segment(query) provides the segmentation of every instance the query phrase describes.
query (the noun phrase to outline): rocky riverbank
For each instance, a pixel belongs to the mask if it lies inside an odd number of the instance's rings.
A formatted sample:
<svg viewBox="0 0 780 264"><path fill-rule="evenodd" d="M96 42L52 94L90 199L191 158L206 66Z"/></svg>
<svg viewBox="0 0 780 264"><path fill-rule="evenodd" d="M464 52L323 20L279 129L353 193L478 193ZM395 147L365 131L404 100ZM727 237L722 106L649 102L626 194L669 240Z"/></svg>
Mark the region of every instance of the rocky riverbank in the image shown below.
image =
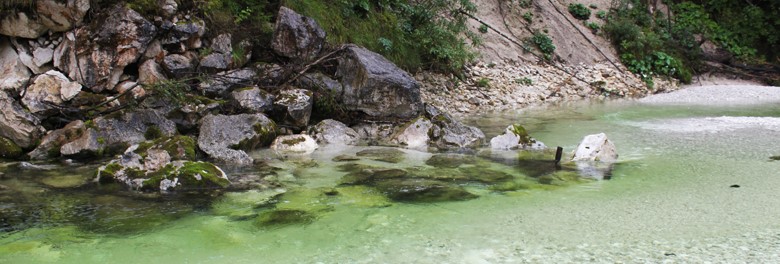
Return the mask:
<svg viewBox="0 0 780 264"><path fill-rule="evenodd" d="M672 91L679 88L679 82L675 80L657 78L653 79L654 86L650 87L635 75L620 65L616 67L610 64L598 63L600 64L568 66L562 65L555 66L545 63L506 63L499 65L491 63L479 62L468 67L464 81L452 76L426 72L417 74L415 78L422 83L422 94L423 100L449 112L463 114L491 111L500 111L520 108L530 105L588 99L637 98L652 94Z"/></svg>

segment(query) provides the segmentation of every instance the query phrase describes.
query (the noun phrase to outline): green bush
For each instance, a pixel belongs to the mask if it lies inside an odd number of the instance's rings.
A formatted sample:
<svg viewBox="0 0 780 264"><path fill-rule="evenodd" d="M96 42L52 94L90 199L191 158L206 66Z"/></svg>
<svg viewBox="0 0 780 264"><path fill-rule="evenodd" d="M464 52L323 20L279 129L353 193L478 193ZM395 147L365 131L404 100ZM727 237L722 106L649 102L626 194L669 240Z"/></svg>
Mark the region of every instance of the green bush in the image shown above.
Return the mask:
<svg viewBox="0 0 780 264"><path fill-rule="evenodd" d="M488 26L485 24L481 24L479 28L478 29L479 32L484 34L488 32Z"/></svg>
<svg viewBox="0 0 780 264"><path fill-rule="evenodd" d="M445 71L459 71L476 56L469 46L479 43L479 37L468 29L466 23L467 17L459 12L461 10L468 13L476 12L476 7L469 0L440 0L424 1L390 0L371 1L367 0L283 0L282 4L300 13L316 20L328 34L328 41L333 44L354 43L379 53L406 70L427 69Z"/></svg>
<svg viewBox="0 0 780 264"><path fill-rule="evenodd" d="M589 19L591 14L591 10L582 4L580 3L571 3L573 4L569 4L568 9L569 13L576 18L580 20L585 20Z"/></svg>
<svg viewBox="0 0 780 264"><path fill-rule="evenodd" d="M596 12L596 17L600 19L606 19L607 17L607 12L603 10Z"/></svg>
<svg viewBox="0 0 780 264"><path fill-rule="evenodd" d="M530 42L538 48L542 53L545 60L552 60L556 48L554 45L551 38L545 33L541 31L535 31L532 37L530 38Z"/></svg>
<svg viewBox="0 0 780 264"><path fill-rule="evenodd" d="M486 78L481 78L476 82L476 86L479 87L489 87L490 85L490 79Z"/></svg>
<svg viewBox="0 0 780 264"><path fill-rule="evenodd" d="M586 22L585 24L592 32L596 33L601 28L600 25L594 22Z"/></svg>
<svg viewBox="0 0 780 264"><path fill-rule="evenodd" d="M529 23L531 23L533 19L533 12L532 14L529 10L528 12L525 12L522 16L525 21Z"/></svg>

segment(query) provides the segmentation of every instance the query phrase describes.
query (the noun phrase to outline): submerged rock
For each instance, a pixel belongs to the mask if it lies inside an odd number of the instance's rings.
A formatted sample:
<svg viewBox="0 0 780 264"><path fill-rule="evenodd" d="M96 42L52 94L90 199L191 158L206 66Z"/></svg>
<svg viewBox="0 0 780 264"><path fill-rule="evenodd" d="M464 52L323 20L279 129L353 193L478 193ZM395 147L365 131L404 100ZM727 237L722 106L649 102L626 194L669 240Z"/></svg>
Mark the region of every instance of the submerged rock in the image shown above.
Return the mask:
<svg viewBox="0 0 780 264"><path fill-rule="evenodd" d="M393 200L405 202L433 202L456 201L470 200L479 197L471 193L458 186L444 183L438 181L419 179L390 179L392 180L381 181L376 184L376 188Z"/></svg>
<svg viewBox="0 0 780 264"><path fill-rule="evenodd" d="M336 188L337 195L340 203L352 205L360 207L368 207L372 208L387 207L392 205L391 201L379 191L374 188L365 186L345 186Z"/></svg>
<svg viewBox="0 0 780 264"><path fill-rule="evenodd" d="M373 160L386 162L391 163L398 163L404 160L405 152L394 148L371 148L373 149L368 149L357 152L356 155L359 157L365 157Z"/></svg>
<svg viewBox="0 0 780 264"><path fill-rule="evenodd" d="M470 155L456 154L451 153L447 154L436 154L432 156L432 157L425 161L425 164L435 167L442 168L456 168L462 165L467 164L472 164L476 163L476 157Z"/></svg>
<svg viewBox="0 0 780 264"><path fill-rule="evenodd" d="M307 211L299 210L281 209L283 210L272 210L261 213L254 221L254 225L261 228L277 228L292 225L308 224L315 221L317 218L316 214Z"/></svg>

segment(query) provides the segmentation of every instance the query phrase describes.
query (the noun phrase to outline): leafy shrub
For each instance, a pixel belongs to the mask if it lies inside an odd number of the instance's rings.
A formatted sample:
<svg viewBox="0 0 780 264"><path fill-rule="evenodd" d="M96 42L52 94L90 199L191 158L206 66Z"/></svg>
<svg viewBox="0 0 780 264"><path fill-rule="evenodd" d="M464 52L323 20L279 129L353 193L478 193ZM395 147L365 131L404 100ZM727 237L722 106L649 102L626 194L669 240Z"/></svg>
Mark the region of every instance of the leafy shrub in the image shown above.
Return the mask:
<svg viewBox="0 0 780 264"><path fill-rule="evenodd" d="M596 17L600 19L606 19L607 17L607 12L603 10L596 12Z"/></svg>
<svg viewBox="0 0 780 264"><path fill-rule="evenodd" d="M521 78L515 79L515 83L528 86L531 85L533 85L533 80L527 77L523 77Z"/></svg>
<svg viewBox="0 0 780 264"><path fill-rule="evenodd" d="M569 4L568 9L569 13L576 18L580 20L588 20L591 14L591 10L584 6L583 4L579 3L571 3L573 4Z"/></svg>
<svg viewBox="0 0 780 264"><path fill-rule="evenodd" d="M488 26L485 24L481 24L478 29L479 32L484 34L488 32Z"/></svg>
<svg viewBox="0 0 780 264"><path fill-rule="evenodd" d="M556 48L553 43L551 38L545 33L540 31L535 31L533 35L530 39L530 42L536 46L542 53L544 58L547 60L551 60L553 56L554 52Z"/></svg>
<svg viewBox="0 0 780 264"><path fill-rule="evenodd" d="M529 10L529 12L525 12L522 16L525 21L529 23L531 23L533 19L533 12L532 14Z"/></svg>
<svg viewBox="0 0 780 264"><path fill-rule="evenodd" d="M467 17L460 12L473 13L477 8L468 0L433 0L429 1L383 0L379 1L367 0L282 0L281 4L316 20L328 34L328 41L333 44L348 43L355 43L381 54L406 70L427 69L445 71L460 71L475 55L469 44L474 45L480 42L479 36L468 30L466 23ZM392 43L392 48L388 48L388 43Z"/></svg>
<svg viewBox="0 0 780 264"><path fill-rule="evenodd" d="M522 8L530 8L532 5L532 1L530 0L520 0L519 2L518 0L518 5Z"/></svg>
<svg viewBox="0 0 780 264"><path fill-rule="evenodd" d="M592 32L596 33L601 28L600 25L594 22L586 22L585 24Z"/></svg>
<svg viewBox="0 0 780 264"><path fill-rule="evenodd" d="M479 87L489 87L490 85L490 79L486 78L481 78L476 82L476 86Z"/></svg>

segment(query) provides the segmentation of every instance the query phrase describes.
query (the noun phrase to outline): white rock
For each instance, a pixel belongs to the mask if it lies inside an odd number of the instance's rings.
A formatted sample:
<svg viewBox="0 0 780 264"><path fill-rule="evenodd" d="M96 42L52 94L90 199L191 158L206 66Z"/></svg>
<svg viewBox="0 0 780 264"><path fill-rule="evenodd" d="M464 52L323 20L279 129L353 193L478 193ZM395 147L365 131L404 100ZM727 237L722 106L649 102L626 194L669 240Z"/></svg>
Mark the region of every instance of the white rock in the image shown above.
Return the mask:
<svg viewBox="0 0 780 264"><path fill-rule="evenodd" d="M434 126L432 122L426 118L421 117L414 120L402 128L392 136L391 142L395 144L404 145L406 148L417 149L427 148L430 140L429 132Z"/></svg>
<svg viewBox="0 0 780 264"><path fill-rule="evenodd" d="M292 154L307 154L311 153L318 148L318 144L313 138L308 135L302 134L296 135L290 135L280 136L275 139L271 145L271 148L279 153Z"/></svg>
<svg viewBox="0 0 780 264"><path fill-rule="evenodd" d="M72 82L63 74L57 71L51 70L36 77L28 88L21 102L33 113L36 113L52 109L53 108L48 104L61 105L75 97L81 90L82 87L80 83Z"/></svg>
<svg viewBox="0 0 780 264"><path fill-rule="evenodd" d="M613 162L617 161L618 155L615 146L607 137L606 133L601 133L585 136L577 148L571 161L590 161Z"/></svg>

